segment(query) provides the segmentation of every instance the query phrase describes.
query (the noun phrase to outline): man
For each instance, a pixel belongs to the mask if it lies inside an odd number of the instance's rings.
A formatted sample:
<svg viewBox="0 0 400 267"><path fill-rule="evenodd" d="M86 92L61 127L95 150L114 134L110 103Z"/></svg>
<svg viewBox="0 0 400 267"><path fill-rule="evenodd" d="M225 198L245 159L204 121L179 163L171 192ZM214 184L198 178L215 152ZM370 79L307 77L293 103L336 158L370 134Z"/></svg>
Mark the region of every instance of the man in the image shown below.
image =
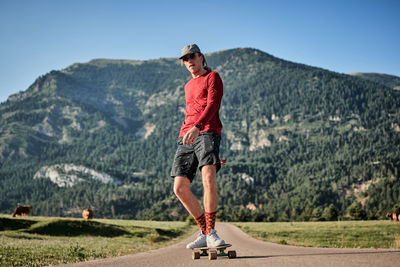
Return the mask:
<svg viewBox="0 0 400 267"><path fill-rule="evenodd" d="M223 83L218 73L210 69L206 64L205 58L196 44L188 44L181 51L181 61L192 75L192 79L185 85L186 116L181 128L178 141L178 147L175 156L171 174L174 179L174 191L178 198L187 210L195 219L201 230L196 240L188 244L186 248L209 247L215 247L226 243L216 234L215 225L218 202L218 197L216 179L216 174L225 162L219 160L219 148L221 136L222 124L219 118L219 110L223 93ZM200 169L204 192L204 213L197 199L190 190L190 185L195 176L197 167Z"/></svg>

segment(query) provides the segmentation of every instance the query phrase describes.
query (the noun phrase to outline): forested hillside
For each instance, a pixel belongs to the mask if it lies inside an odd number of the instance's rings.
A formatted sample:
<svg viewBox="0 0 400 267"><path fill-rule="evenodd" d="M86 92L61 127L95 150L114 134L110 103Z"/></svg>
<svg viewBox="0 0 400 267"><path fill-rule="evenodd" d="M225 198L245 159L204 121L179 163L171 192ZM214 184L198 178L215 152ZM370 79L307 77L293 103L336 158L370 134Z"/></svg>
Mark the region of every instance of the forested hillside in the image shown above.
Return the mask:
<svg viewBox="0 0 400 267"><path fill-rule="evenodd" d="M221 151L221 157L228 159L228 164L219 171L218 181L220 197L219 217L225 220L260 221L317 220L341 217L362 218L380 218L400 200L400 91L376 82L356 76L347 75L282 60L255 49L232 49L206 55L208 64L220 74L224 82L224 94L220 116L224 126ZM0 212L9 214L18 203L34 205L34 215L79 216L83 208L92 207L97 217L173 220L183 219L188 215L172 192L173 179L168 176L176 148L176 139L184 117L185 105L183 86L190 79L190 75L177 59L164 59L141 61L96 59L84 64L74 64L60 71L53 71L38 78L26 91L10 96L8 100L0 105ZM200 179L196 178L192 188L197 196L202 196Z"/></svg>
<svg viewBox="0 0 400 267"><path fill-rule="evenodd" d="M378 83L397 90L400 90L400 77L395 76L386 74L374 73L353 73L349 75L351 75L359 77L368 80Z"/></svg>

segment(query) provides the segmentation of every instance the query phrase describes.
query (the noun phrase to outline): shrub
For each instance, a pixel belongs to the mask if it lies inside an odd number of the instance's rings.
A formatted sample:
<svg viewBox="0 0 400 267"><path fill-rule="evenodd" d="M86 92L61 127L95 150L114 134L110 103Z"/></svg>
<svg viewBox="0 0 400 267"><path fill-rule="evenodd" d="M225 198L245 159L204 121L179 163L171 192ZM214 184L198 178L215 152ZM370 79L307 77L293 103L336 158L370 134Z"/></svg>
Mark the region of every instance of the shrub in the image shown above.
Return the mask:
<svg viewBox="0 0 400 267"><path fill-rule="evenodd" d="M329 205L329 206L324 209L322 216L325 220L330 221L336 221L338 218L338 211L334 205L332 204Z"/></svg>
<svg viewBox="0 0 400 267"><path fill-rule="evenodd" d="M366 213L362 208L361 204L357 202L355 202L348 208L348 212L350 216L353 220L362 220L366 219Z"/></svg>

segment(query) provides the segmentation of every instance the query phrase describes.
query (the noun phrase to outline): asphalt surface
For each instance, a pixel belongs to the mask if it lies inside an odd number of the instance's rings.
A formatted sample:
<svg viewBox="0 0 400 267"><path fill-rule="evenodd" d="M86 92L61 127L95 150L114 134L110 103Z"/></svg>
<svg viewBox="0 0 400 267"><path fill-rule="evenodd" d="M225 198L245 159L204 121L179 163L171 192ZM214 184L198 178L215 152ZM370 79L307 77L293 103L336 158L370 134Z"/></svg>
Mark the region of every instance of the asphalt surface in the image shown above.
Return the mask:
<svg viewBox="0 0 400 267"><path fill-rule="evenodd" d="M64 266L82 267L83 266L138 266L142 267L153 266L224 266L228 264L232 266L332 266L336 267L345 266L400 266L400 250L396 249L342 249L298 247L275 244L254 239L243 232L239 228L227 223L217 223L216 228L219 236L232 245L228 250L235 250L238 258L232 259L225 257L218 257L217 260L209 260L208 257L202 257L197 260L191 260L192 251L185 248L186 244L195 239L195 235L182 242L172 246L160 249L132 255L91 261L65 265Z"/></svg>

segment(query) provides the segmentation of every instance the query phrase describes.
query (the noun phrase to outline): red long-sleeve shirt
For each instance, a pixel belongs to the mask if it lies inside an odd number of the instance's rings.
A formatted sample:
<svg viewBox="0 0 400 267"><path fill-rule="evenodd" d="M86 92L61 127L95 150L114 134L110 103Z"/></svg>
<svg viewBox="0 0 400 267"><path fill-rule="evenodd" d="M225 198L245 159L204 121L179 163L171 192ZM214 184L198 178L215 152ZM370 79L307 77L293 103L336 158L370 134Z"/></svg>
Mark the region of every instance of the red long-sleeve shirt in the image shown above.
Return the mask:
<svg viewBox="0 0 400 267"><path fill-rule="evenodd" d="M213 71L209 71L199 77L191 79L185 86L186 112L186 116L180 131L179 137L183 137L189 129L191 129L195 124L199 124L201 127L200 132L213 132L221 135L222 128L222 124L219 118L219 111L223 93L223 85L222 80L217 72Z"/></svg>

